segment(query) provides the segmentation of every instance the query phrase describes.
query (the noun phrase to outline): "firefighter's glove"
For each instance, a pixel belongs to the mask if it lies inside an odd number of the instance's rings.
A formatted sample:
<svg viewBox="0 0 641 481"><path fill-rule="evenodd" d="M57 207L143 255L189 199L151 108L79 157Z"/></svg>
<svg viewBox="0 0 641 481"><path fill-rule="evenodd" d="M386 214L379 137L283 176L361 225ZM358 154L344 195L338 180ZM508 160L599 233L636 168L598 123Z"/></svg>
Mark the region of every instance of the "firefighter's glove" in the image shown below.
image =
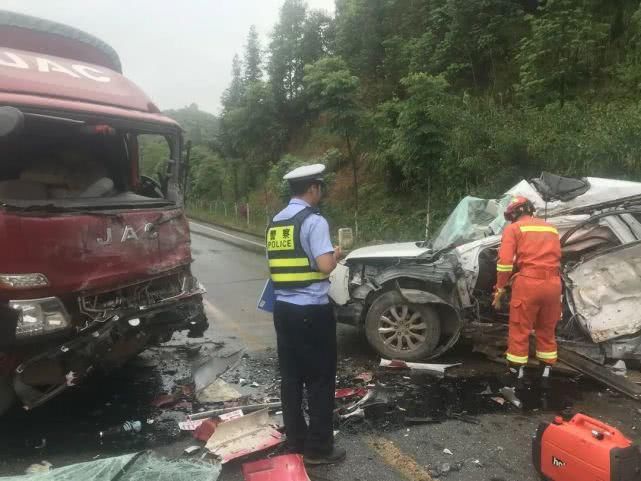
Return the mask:
<svg viewBox="0 0 641 481"><path fill-rule="evenodd" d="M496 290L493 301L492 305L495 310L497 311L501 310L502 305L502 301L506 293L506 292L505 288L501 288Z"/></svg>

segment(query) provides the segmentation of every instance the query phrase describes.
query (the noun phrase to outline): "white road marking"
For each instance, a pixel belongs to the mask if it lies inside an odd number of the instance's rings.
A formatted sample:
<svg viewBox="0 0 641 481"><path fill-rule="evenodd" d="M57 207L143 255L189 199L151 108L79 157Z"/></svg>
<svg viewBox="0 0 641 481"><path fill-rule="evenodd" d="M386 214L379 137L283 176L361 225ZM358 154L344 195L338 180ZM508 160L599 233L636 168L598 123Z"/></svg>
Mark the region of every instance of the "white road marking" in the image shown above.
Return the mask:
<svg viewBox="0 0 641 481"><path fill-rule="evenodd" d="M196 222L190 221L190 223L199 227L216 233L222 235L232 238L254 245L261 247L265 247L264 244L259 243L245 238L233 235L228 233Z"/></svg>

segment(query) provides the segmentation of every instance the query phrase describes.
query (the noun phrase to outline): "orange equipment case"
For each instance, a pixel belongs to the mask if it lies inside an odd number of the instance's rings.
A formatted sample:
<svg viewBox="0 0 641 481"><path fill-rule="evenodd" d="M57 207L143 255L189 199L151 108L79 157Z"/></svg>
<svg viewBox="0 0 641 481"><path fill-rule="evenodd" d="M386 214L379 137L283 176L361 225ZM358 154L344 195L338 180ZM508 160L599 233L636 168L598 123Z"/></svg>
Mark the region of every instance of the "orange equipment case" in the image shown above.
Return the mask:
<svg viewBox="0 0 641 481"><path fill-rule="evenodd" d="M616 429L602 422L583 414L575 414L569 422L557 415L552 423L541 423L533 440L533 464L545 480L554 481L641 481L641 450Z"/></svg>

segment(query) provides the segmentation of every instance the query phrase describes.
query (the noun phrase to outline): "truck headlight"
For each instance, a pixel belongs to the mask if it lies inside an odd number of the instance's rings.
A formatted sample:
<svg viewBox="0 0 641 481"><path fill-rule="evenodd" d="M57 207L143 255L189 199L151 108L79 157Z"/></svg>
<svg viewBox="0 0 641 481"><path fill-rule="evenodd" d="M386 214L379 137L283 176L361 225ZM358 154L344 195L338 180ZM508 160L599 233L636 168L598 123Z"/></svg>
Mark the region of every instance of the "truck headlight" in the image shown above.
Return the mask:
<svg viewBox="0 0 641 481"><path fill-rule="evenodd" d="M50 298L19 300L13 300L9 301L10 307L18 311L19 317L16 332L16 338L45 334L68 328L70 325L70 318L62 302L57 297L48 297Z"/></svg>
<svg viewBox="0 0 641 481"><path fill-rule="evenodd" d="M27 289L45 287L49 285L49 281L45 275L40 273L30 273L28 274L0 274L0 284L6 288L11 289Z"/></svg>

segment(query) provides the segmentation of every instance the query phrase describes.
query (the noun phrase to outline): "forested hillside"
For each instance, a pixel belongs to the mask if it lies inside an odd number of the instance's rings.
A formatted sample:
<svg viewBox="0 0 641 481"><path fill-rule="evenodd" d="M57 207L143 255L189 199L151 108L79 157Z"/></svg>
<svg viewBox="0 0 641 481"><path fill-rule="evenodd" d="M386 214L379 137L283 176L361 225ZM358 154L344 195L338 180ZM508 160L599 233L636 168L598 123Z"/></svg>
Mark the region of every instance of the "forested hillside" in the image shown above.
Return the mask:
<svg viewBox="0 0 641 481"><path fill-rule="evenodd" d="M641 179L641 110L638 102L641 86L641 8L637 0L337 0L335 17L307 8L304 0L285 0L268 45L260 45L255 29L249 30L246 47L232 65L233 79L223 98L219 128L192 173L192 199L248 201L273 211L279 207L282 195L280 176L293 165L313 160L326 163L331 171L331 192L324 207L335 227L358 223L361 240L422 237L428 206L434 224L464 195L495 196L523 177L537 176L543 169L563 174Z"/></svg>

